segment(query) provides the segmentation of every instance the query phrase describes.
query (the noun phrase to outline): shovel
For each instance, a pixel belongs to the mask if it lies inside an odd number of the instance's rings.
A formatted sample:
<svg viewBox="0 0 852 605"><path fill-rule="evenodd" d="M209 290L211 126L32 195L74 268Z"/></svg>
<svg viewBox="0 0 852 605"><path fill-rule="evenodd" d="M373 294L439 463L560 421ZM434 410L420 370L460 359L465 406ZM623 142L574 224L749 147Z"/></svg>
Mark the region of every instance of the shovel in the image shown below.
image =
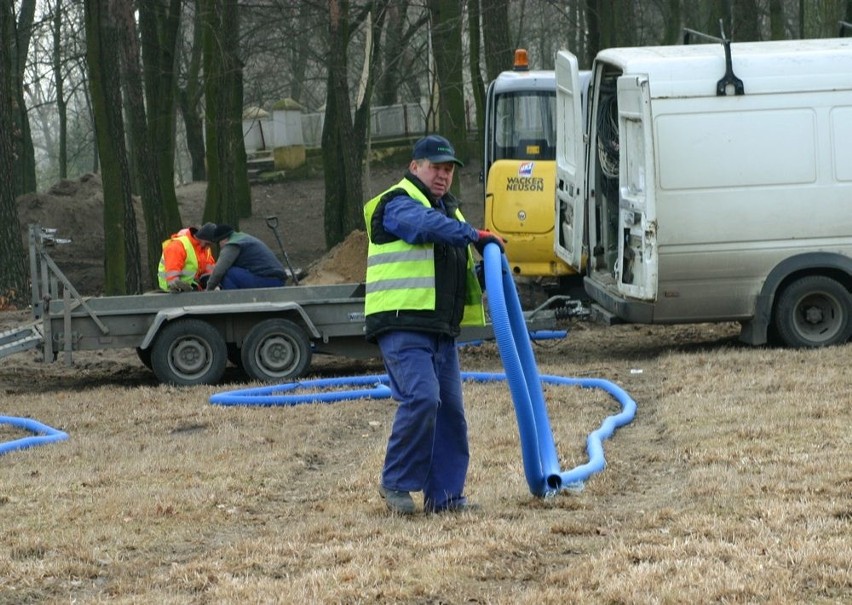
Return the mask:
<svg viewBox="0 0 852 605"><path fill-rule="evenodd" d="M273 232L288 268L295 286L299 284L297 275L292 266L288 255L283 246L281 238L278 231L278 216L269 216L265 218L266 224Z"/></svg>

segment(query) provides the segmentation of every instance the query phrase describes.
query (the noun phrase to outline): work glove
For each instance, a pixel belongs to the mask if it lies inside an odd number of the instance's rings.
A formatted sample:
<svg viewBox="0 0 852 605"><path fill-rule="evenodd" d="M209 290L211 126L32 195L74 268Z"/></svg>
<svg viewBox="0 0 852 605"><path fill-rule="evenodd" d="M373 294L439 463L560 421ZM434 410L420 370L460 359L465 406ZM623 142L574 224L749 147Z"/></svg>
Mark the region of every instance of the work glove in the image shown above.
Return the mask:
<svg viewBox="0 0 852 605"><path fill-rule="evenodd" d="M192 286L188 283L178 279L177 279L169 283L169 292L186 292L192 290Z"/></svg>
<svg viewBox="0 0 852 605"><path fill-rule="evenodd" d="M496 243L500 249L501 253L505 252L504 243L505 245L505 240L501 237L487 230L478 230L478 240L473 243L474 246L481 256L484 255L485 246L490 243Z"/></svg>

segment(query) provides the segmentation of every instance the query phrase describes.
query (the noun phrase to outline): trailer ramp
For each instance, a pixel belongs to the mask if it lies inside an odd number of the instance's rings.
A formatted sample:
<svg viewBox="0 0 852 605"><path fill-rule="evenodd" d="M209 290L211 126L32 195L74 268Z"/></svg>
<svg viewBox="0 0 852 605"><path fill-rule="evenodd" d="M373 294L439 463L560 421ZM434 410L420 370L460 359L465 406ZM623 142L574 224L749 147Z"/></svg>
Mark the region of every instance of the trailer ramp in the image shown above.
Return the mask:
<svg viewBox="0 0 852 605"><path fill-rule="evenodd" d="M41 322L35 322L0 332L0 358L38 347L43 343L43 335L40 328Z"/></svg>

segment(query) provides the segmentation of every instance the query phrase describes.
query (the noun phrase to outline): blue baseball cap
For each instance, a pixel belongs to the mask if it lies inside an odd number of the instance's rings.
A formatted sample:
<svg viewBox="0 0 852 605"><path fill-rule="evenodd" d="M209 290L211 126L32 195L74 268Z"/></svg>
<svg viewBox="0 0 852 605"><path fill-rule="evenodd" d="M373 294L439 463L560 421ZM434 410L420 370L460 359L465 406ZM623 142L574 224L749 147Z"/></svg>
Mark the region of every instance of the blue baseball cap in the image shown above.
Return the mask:
<svg viewBox="0 0 852 605"><path fill-rule="evenodd" d="M451 162L463 167L463 163L455 157L455 151L451 143L443 137L438 135L429 135L422 138L415 143L413 150L413 160L426 159L433 163L444 163Z"/></svg>

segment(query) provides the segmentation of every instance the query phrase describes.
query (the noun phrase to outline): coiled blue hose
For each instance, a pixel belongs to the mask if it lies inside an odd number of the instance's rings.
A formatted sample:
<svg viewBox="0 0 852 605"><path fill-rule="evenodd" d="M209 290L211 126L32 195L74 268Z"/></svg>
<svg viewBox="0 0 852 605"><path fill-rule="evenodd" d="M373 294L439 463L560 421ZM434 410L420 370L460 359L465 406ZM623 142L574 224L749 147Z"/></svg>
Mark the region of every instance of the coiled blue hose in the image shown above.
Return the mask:
<svg viewBox="0 0 852 605"><path fill-rule="evenodd" d="M390 397L389 378L386 374L308 380L276 385L237 390L215 394L210 397L210 403L222 405L252 405L263 406L296 405L304 403L328 403L365 398L381 399ZM293 395L282 394L298 390L348 386L363 386L372 384L372 388L340 391L328 391L320 393Z"/></svg>
<svg viewBox="0 0 852 605"><path fill-rule="evenodd" d="M0 455L4 454L11 451L51 443L68 439L67 433L58 430L34 420L25 418L6 416L0 416L0 424L8 424L35 433L36 435L29 437L22 438L8 442L0 443Z"/></svg>
<svg viewBox="0 0 852 605"><path fill-rule="evenodd" d="M549 422L537 367L526 331L518 296L507 261L496 244L487 244L484 251L485 274L489 305L495 335L511 388L519 426L526 479L532 494L543 497L566 487L579 488L587 478L605 467L602 440L611 436L617 428L632 421L637 404L622 389L602 379L578 379L554 377L549 382L595 388L604 388L622 404L622 413L607 418L599 429L590 434L587 440L588 463L567 472L561 472ZM531 442L532 435L537 437L536 442Z"/></svg>
<svg viewBox="0 0 852 605"><path fill-rule="evenodd" d="M565 488L581 488L588 477L606 468L602 441L612 436L616 429L632 421L635 415L636 404L623 389L604 379L582 379L539 374L517 293L508 263L495 243L485 246L485 277L491 318L505 373L462 372L463 380L488 381L507 380L513 400L518 425L525 476L531 493L542 498ZM587 437L588 462L568 471L561 471L543 394L542 383L602 389L614 397L622 406L622 412L606 418L600 427ZM377 399L390 398L387 374L312 380L219 393L212 395L209 402L224 405L296 405L306 403L326 403L370 397ZM346 391L329 391L311 394L291 394L296 390L318 388L322 389L366 385L373 387Z"/></svg>

